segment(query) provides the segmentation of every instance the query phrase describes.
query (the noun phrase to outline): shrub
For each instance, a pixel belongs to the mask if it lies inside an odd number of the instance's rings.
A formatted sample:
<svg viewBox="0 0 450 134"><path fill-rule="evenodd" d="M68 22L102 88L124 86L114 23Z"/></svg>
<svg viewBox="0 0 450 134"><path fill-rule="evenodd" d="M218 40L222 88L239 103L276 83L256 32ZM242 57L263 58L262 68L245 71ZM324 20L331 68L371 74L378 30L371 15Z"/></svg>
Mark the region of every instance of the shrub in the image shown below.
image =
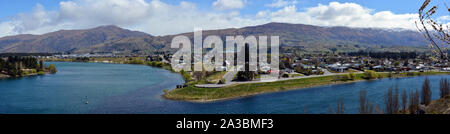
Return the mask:
<svg viewBox="0 0 450 134"><path fill-rule="evenodd" d="M204 80L206 78L206 74L201 71L195 71L193 74L194 78L198 81Z"/></svg>
<svg viewBox="0 0 450 134"><path fill-rule="evenodd" d="M324 75L324 72L321 70L319 70L318 73L318 75Z"/></svg>
<svg viewBox="0 0 450 134"><path fill-rule="evenodd" d="M239 71L237 75L237 80L242 81L252 81L255 77L255 72L251 71Z"/></svg>
<svg viewBox="0 0 450 134"><path fill-rule="evenodd" d="M190 74L183 70L180 71L180 72L183 78L186 82L188 82L193 80Z"/></svg>
<svg viewBox="0 0 450 134"><path fill-rule="evenodd" d="M378 79L381 79L385 77L382 75L378 75Z"/></svg>
<svg viewBox="0 0 450 134"><path fill-rule="evenodd" d="M368 79L375 79L379 76L378 75L375 71L371 70L366 70L364 73L365 78Z"/></svg>
<svg viewBox="0 0 450 134"><path fill-rule="evenodd" d="M132 64L144 64L145 62L141 60L137 59L132 59L132 60L125 63Z"/></svg>
<svg viewBox="0 0 450 134"><path fill-rule="evenodd" d="M44 71L40 71L36 73L39 75L44 75L46 73Z"/></svg>
<svg viewBox="0 0 450 134"><path fill-rule="evenodd" d="M414 72L407 72L407 76L414 76L415 75Z"/></svg>
<svg viewBox="0 0 450 134"><path fill-rule="evenodd" d="M351 80L352 80L352 78L350 74L345 74L343 79L344 81Z"/></svg>
<svg viewBox="0 0 450 134"><path fill-rule="evenodd" d="M349 75L351 80L355 80L356 76L353 72L350 72Z"/></svg>
<svg viewBox="0 0 450 134"><path fill-rule="evenodd" d="M35 74L36 72L37 74L37 70L35 69L31 69L31 73Z"/></svg>
<svg viewBox="0 0 450 134"><path fill-rule="evenodd" d="M393 76L392 72L389 72L388 75L389 78L392 78Z"/></svg>
<svg viewBox="0 0 450 134"><path fill-rule="evenodd" d="M30 74L29 73L28 71L22 71L21 74L22 76L26 76Z"/></svg>
<svg viewBox="0 0 450 134"><path fill-rule="evenodd" d="M226 80L224 79L220 79L222 80L219 80L218 84L226 84Z"/></svg>

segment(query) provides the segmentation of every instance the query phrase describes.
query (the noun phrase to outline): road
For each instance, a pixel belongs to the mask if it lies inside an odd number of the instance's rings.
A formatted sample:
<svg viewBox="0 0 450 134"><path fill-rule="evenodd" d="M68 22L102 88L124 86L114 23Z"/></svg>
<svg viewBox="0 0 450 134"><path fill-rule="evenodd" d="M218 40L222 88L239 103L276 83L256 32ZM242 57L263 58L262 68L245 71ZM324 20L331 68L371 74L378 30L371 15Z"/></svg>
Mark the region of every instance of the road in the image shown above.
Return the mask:
<svg viewBox="0 0 450 134"><path fill-rule="evenodd" d="M326 73L328 74L321 75L317 75L303 76L288 78L283 78L267 80L258 81L254 81L238 82L232 81L225 84L203 84L195 85L195 87L202 88L219 88L233 85L242 84L259 83L272 82L279 81L283 81L299 79L313 78L317 77L332 76L347 74L348 73ZM358 72L354 74L360 74L364 72L362 72Z"/></svg>
<svg viewBox="0 0 450 134"><path fill-rule="evenodd" d="M238 72L239 69L234 69L237 67L234 67L228 70L231 70L227 72L223 77L223 80L224 78L226 82L224 83L231 83L234 78L234 77ZM240 66L236 68L241 68Z"/></svg>
<svg viewBox="0 0 450 134"><path fill-rule="evenodd" d="M222 87L229 86L233 84L232 80L233 80L235 75L238 73L238 69L234 69L234 67L226 70L230 70L223 76L223 80L224 79L226 84L203 84L195 85L196 87L205 88L217 88ZM238 68L240 68L239 66Z"/></svg>

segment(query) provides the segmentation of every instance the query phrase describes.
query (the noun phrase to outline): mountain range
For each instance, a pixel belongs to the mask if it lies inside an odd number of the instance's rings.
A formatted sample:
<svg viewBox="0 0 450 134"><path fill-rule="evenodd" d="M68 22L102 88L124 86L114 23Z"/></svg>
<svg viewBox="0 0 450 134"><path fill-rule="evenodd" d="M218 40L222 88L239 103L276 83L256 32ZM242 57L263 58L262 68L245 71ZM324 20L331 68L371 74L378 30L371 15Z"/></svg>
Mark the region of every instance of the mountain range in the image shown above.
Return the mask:
<svg viewBox="0 0 450 134"><path fill-rule="evenodd" d="M392 29L359 28L339 27L324 27L300 24L274 23L270 23L262 25L239 28L234 28L215 30L209 30L203 31L203 36L218 35L225 41L225 36L231 36L240 35L247 36L252 35L257 36L261 35L268 36L279 36L280 40L281 50L285 52L297 51L314 52L335 51L344 52L364 50L369 51L423 51L425 47L425 41L422 35L416 31ZM139 52L170 51L176 50L170 48L170 43L173 37L178 35L154 36L141 32L133 31L110 25L90 29L80 30L63 30L40 35L35 35L25 34L0 38L0 53L57 53L61 52L70 53L111 52L128 52L132 53ZM193 42L193 32L178 34L188 36Z"/></svg>

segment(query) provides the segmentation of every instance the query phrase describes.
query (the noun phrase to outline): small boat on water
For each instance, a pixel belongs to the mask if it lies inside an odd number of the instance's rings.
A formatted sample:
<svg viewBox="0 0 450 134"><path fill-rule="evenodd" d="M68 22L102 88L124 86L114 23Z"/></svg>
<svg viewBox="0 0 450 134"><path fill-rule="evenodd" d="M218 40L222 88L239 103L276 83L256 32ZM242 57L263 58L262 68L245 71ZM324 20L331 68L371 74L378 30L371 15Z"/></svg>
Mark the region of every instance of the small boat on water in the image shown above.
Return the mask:
<svg viewBox="0 0 450 134"><path fill-rule="evenodd" d="M85 104L86 104L90 103L88 101L88 97L86 96L85 100Z"/></svg>

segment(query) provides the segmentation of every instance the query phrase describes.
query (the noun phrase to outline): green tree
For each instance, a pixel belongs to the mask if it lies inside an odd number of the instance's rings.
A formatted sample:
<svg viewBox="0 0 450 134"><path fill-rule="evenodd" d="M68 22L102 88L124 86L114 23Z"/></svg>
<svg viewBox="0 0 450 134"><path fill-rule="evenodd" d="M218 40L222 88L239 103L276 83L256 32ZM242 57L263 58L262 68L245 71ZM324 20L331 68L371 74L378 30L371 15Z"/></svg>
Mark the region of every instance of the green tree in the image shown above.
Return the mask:
<svg viewBox="0 0 450 134"><path fill-rule="evenodd" d="M184 70L181 70L180 72L183 78L186 82L192 81L192 79L191 75Z"/></svg>
<svg viewBox="0 0 450 134"><path fill-rule="evenodd" d="M355 80L356 76L352 71L349 73L349 75L351 80Z"/></svg>
<svg viewBox="0 0 450 134"><path fill-rule="evenodd" d="M39 68L38 66L37 71L44 71L45 70L45 66L43 60L40 60L39 63Z"/></svg>
<svg viewBox="0 0 450 134"><path fill-rule="evenodd" d="M345 74L344 77L344 81L351 80L352 80L351 75L349 74Z"/></svg>
<svg viewBox="0 0 450 134"><path fill-rule="evenodd" d="M378 75L375 71L371 70L366 70L364 73L365 78L368 79L374 79L378 78Z"/></svg>
<svg viewBox="0 0 450 134"><path fill-rule="evenodd" d="M401 62L397 61L395 63L394 61L394 66L397 67L401 64L399 63Z"/></svg>
<svg viewBox="0 0 450 134"><path fill-rule="evenodd" d="M48 69L50 73L56 73L57 71L56 66L54 64L50 64Z"/></svg>
<svg viewBox="0 0 450 134"><path fill-rule="evenodd" d="M255 72L251 71L239 71L237 75L237 80L242 81L250 81L254 79L255 77Z"/></svg>

